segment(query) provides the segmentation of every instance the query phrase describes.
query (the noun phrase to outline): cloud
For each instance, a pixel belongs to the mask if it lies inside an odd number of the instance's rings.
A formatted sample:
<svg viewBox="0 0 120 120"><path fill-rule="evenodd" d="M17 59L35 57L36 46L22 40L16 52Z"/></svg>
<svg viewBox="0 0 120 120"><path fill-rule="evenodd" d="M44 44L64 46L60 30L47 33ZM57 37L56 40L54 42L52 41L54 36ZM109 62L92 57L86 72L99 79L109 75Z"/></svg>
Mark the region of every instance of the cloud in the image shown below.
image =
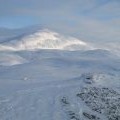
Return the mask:
<svg viewBox="0 0 120 120"><path fill-rule="evenodd" d="M95 9L97 10L92 11L91 14L92 17L100 18L107 19L108 18L109 19L117 17L120 17L120 1L115 0L113 1L112 1L106 4L104 4L101 6L97 8Z"/></svg>
<svg viewBox="0 0 120 120"><path fill-rule="evenodd" d="M23 24L24 22L23 21L33 21L33 25L36 20L37 22L48 27L56 30L65 34L70 34L78 37L84 39L105 40L119 40L120 36L119 34L120 32L120 5L120 1L118 0L67 0L8 0L0 0L0 17L2 17L4 22L4 18L5 20L7 15L8 21L8 22L12 22L9 18L13 17L13 22L16 16L20 19L22 20L21 24ZM25 25L27 25L27 22L25 22L24 26ZM27 17L31 19L33 20L31 20L27 19ZM18 25L19 23L20 25L20 21L19 19Z"/></svg>
<svg viewBox="0 0 120 120"><path fill-rule="evenodd" d="M2 14L6 15L11 14L11 13L15 15L23 13L21 14L28 14L26 13L33 15L35 14L33 13L37 13L36 15L40 15L42 14L38 14L39 11L40 12L48 11L50 13L55 11L59 11L64 10L65 13L74 14L81 13L97 7L102 3L106 1L109 1L107 0L101 0L99 3L99 0L74 0L76 1L70 0L59 0L61 1L57 0L8 0L10 1L6 0L0 0L0 14Z"/></svg>
<svg viewBox="0 0 120 120"><path fill-rule="evenodd" d="M115 23L110 24L112 23L107 23L103 21L102 22L98 20L91 19L86 17L82 17L79 19L75 19L73 18L72 20L73 22L71 26L68 20L67 24L63 23L58 22L60 23L59 24L55 23L48 25L48 26L52 27L52 28L57 30L66 34L71 34L71 35L79 37L81 39L94 40L92 41L96 40L100 40L99 41L103 40L108 41L113 41L117 40L117 42L120 38L120 31L119 27L117 30L116 26L111 25ZM56 27L57 25L57 29Z"/></svg>

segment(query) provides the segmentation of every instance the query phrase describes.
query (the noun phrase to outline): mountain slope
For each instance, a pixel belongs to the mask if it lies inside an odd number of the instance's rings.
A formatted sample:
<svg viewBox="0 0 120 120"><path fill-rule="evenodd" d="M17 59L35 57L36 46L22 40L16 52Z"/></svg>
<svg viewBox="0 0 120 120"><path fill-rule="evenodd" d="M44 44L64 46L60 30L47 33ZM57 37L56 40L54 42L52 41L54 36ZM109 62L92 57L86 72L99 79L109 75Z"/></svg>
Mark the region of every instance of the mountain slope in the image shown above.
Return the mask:
<svg viewBox="0 0 120 120"><path fill-rule="evenodd" d="M92 49L92 46L90 46L86 43L78 39L71 37L64 36L52 31L46 29L40 30L39 30L32 33L26 35L25 33L23 36L19 36L9 40L9 39L6 41L2 42L1 46L1 50L6 50L10 48L12 48L11 50L28 50L45 49L51 49L68 50L82 50L80 49L85 50Z"/></svg>
<svg viewBox="0 0 120 120"><path fill-rule="evenodd" d="M119 120L120 116L120 63L120 59L111 49L107 50L96 46L94 47L93 43L88 43L72 37L64 36L55 32L45 29L39 29L39 27L26 31L18 32L19 34L14 34L14 37L8 37L7 39L1 40L0 47L0 120L65 120Z"/></svg>

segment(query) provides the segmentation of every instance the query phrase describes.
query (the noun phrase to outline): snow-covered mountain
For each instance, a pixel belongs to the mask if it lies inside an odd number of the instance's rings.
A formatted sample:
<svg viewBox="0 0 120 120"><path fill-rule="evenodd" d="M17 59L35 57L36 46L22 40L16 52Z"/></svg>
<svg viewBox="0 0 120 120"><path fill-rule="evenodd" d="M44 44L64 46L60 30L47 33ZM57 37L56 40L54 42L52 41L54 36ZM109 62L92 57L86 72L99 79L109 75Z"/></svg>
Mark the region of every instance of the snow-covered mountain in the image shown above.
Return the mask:
<svg viewBox="0 0 120 120"><path fill-rule="evenodd" d="M20 29L13 32L9 32L9 36L6 32L7 37L4 37L6 30L4 28L4 33L0 38L0 120L66 120L119 120L120 118L120 64L120 59L118 50L113 47L109 47L109 44L105 42L106 47L100 47L97 43L92 43L83 41L73 37L66 36L50 30L37 27L33 27L33 29L29 28L30 29ZM112 52L113 48L117 53L113 51Z"/></svg>
<svg viewBox="0 0 120 120"><path fill-rule="evenodd" d="M46 49L50 49L67 50L80 50L93 49L91 48L93 47L88 44L76 38L65 36L59 34L55 32L51 31L47 29L41 29L43 30L38 30L32 33L28 34L26 34L19 36L16 37L11 39L11 38L6 40L2 42L1 43L0 50L13 50L17 51L22 50L29 50Z"/></svg>

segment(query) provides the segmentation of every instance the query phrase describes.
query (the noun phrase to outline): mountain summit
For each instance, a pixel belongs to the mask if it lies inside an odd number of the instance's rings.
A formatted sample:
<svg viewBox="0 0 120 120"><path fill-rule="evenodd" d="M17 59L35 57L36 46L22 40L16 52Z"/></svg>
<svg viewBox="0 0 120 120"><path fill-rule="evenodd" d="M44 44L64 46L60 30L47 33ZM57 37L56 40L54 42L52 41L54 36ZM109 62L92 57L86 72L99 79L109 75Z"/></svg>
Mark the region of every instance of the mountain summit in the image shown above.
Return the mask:
<svg viewBox="0 0 120 120"><path fill-rule="evenodd" d="M7 49L12 50L29 50L46 49L50 49L67 50L88 50L92 48L93 47L91 47L86 43L76 38L62 35L56 32L54 32L50 30L46 29L41 29L43 30L38 30L31 33L31 32L28 34L24 34L20 36L18 36L12 39L8 40L6 41L8 42L3 42L0 47L2 51L3 50Z"/></svg>

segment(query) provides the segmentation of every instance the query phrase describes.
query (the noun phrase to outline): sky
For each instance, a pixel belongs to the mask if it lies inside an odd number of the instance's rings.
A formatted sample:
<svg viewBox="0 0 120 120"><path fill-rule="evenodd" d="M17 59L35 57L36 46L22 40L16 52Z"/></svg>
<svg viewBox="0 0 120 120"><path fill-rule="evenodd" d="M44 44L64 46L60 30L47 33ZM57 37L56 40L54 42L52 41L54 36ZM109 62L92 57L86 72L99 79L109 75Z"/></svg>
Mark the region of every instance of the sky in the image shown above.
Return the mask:
<svg viewBox="0 0 120 120"><path fill-rule="evenodd" d="M79 38L83 39L108 40L120 40L120 0L0 0L0 27L17 28L25 27L28 26L36 24L40 24L41 25L65 34L68 34L79 37Z"/></svg>

